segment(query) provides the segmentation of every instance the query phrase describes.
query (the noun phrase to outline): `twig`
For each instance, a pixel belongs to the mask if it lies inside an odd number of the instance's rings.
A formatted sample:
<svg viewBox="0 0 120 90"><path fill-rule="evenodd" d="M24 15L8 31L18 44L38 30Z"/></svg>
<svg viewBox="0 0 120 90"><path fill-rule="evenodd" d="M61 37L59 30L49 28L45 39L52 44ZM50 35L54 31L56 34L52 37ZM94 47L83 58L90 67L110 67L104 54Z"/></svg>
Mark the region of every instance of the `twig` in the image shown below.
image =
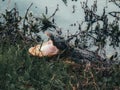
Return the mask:
<svg viewBox="0 0 120 90"><path fill-rule="evenodd" d="M26 32L25 31L25 27L24 29L25 25L25 21L27 17L27 15L29 10L33 4L34 3L31 3L27 10L25 14L25 18L24 18L23 22L24 34L24 36Z"/></svg>
<svg viewBox="0 0 120 90"><path fill-rule="evenodd" d="M109 12L110 15L114 17L120 18L120 17L117 16L117 14L120 14L120 12L112 11L114 12Z"/></svg>
<svg viewBox="0 0 120 90"><path fill-rule="evenodd" d="M114 0L114 4L120 8L120 5L115 1Z"/></svg>
<svg viewBox="0 0 120 90"><path fill-rule="evenodd" d="M55 16L56 13L59 9L59 5L57 5L57 7L53 14L47 19L49 19Z"/></svg>

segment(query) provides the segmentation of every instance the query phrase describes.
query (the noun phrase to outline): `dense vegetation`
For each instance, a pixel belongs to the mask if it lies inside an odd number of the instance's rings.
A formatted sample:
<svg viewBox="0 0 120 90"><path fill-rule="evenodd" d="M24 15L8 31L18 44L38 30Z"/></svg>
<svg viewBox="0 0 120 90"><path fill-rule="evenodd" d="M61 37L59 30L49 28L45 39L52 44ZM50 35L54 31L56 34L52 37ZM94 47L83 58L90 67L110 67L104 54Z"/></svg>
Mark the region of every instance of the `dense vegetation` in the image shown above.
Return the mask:
<svg viewBox="0 0 120 90"><path fill-rule="evenodd" d="M120 88L120 65L119 61L118 56L117 54L113 55L109 58L112 61L116 61L116 63L106 66L99 62L91 63L93 62L76 63L68 57L61 57L57 56L50 58L46 57L40 58L31 56L28 52L28 48L33 45L37 44L43 41L40 35L36 33L47 31L45 30L53 30L54 33L58 33L60 36L63 32L55 30L57 26L56 26L54 22L54 16L57 11L58 11L58 6L55 11L50 17L46 17L47 11L47 7L46 9L46 13L42 15L44 16L42 17L34 17L34 15L28 10L31 8L32 4L28 7L24 17L20 16L19 17L19 12L16 7L15 7L9 11L7 9L4 14L3 12L0 16L0 90L119 90ZM85 20L84 22L88 24L87 28L83 32L81 29L81 25L83 24L79 24L78 32L77 32L73 35L66 36L71 39L69 40L75 39L74 44L75 42L75 47L86 49L90 47L88 43L89 40L92 40L92 45L97 46L98 46L97 52L104 50L104 46L106 45L106 41L109 36L111 44L110 45L114 47L119 47L120 38L120 34L119 23L120 17L112 13L120 13L118 12L110 12L109 14L113 15L114 20L112 24L108 23L107 13L105 13L105 8L103 11L103 15L98 15L95 13L97 9L97 7L91 10L87 5L87 2L83 2L85 3L82 3L82 7L85 13ZM103 22L104 23L102 27L100 29L99 25L99 21ZM95 22L96 24L96 28L92 29L90 28ZM115 0L110 1L116 3ZM68 0L64 0L62 1L66 1ZM117 5L119 8L118 4Z"/></svg>

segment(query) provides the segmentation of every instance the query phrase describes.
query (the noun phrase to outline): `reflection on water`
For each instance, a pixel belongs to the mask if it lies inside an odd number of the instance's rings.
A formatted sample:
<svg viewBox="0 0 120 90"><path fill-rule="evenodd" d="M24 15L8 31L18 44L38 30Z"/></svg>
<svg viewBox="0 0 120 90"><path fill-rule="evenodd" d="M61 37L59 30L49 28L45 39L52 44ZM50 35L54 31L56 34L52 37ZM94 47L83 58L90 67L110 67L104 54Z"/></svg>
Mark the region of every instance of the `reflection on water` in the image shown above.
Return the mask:
<svg viewBox="0 0 120 90"><path fill-rule="evenodd" d="M82 22L84 18L84 14L82 8L81 10L81 6L80 2L86 1L84 0L78 0L76 3L75 1L71 2L71 0L68 0L67 6L61 1L63 0L5 0L3 3L2 0L0 2L0 13L4 11L5 8L9 9L13 7L16 2L17 4L17 6L20 11L20 14L23 15L25 14L26 10L32 2L33 4L33 5L30 10L36 15L38 15L38 16L45 12L45 8L47 5L48 9L48 16L49 16L53 13L57 6L58 4L59 6L59 10L56 14L55 17L55 21L58 26L61 27L64 32L67 32L65 31L70 30L71 33L73 33L79 28L77 27L71 27L70 25L73 23L79 22L80 23ZM106 10L107 12L112 11L119 11L119 8L117 7L112 3L108 3L108 0L96 0L98 1L97 5L98 3L98 8L97 12L100 16L101 15L104 7L106 7ZM108 54L114 53L115 51L119 51L120 49L119 47L117 50L115 50L111 48L110 49L108 45L107 45L106 49ZM93 4L94 0L88 0L88 6L91 6ZM73 5L75 9L75 13L71 13L73 12ZM111 16L109 16L110 21L112 20Z"/></svg>
<svg viewBox="0 0 120 90"><path fill-rule="evenodd" d="M86 1L84 0L78 0L77 2L73 1L75 2L71 2L71 0L68 0L67 6L65 6L65 4L61 1L63 0L5 0L3 3L1 0L0 5L0 11L4 11L2 10L7 8L9 9L13 7L16 2L17 4L17 6L23 16L26 10L33 1L34 6L33 4L33 7L32 5L31 12L32 10L35 15L40 15L40 14L45 12L45 8L47 5L48 9L48 15L51 15L53 13L57 6L58 3L59 5L59 12L57 12L55 16L56 20L56 22L58 25L59 26L63 28L64 29L69 29L72 27L69 27L70 24L78 21L81 22L83 18L84 14L82 8L81 10L81 6L80 2ZM107 4L108 6L109 7L105 10L108 12L112 10L113 11L118 9L118 11L120 10L111 3L107 3L105 2L109 0L98 0L98 9L97 13L100 14L102 14L102 11L104 7L106 7ZM88 0L88 6L91 6L93 4L94 0ZM74 4L75 8L76 9L74 14L71 12L73 11L72 8Z"/></svg>

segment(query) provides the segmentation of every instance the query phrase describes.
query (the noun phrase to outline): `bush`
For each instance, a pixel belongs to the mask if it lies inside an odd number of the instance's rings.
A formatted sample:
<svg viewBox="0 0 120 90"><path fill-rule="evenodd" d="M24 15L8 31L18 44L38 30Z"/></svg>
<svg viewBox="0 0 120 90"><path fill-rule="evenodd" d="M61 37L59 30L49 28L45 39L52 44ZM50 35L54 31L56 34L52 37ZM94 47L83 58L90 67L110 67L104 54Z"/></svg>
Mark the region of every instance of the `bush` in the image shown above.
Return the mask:
<svg viewBox="0 0 120 90"><path fill-rule="evenodd" d="M55 24L51 21L51 17L55 17L54 16L58 9L58 7L53 14L53 15L48 18L43 14L43 18L35 17L30 13L28 13L29 10L32 5L32 3L29 8L27 10L24 18L20 16L16 8L11 9L13 10L8 11L6 10L5 14L1 15L0 19L3 19L3 22L0 22L0 90L119 90L120 88L120 63L112 63L109 65L105 65L105 66L101 63L100 62L96 62L92 63L93 62L75 63L71 58L67 57L60 57L56 56L51 58L45 57L41 58L30 56L28 52L28 48L33 44L35 44L42 41L41 36L37 36L33 37L33 32L36 36L37 34L35 33L41 32L48 30L48 28L55 28ZM94 38L90 35L95 34L97 38L93 40L95 45L97 42L101 43L102 48L103 50L105 43L106 45L105 41L108 37L111 37L111 45L113 45L113 47L119 46L119 38L115 38L120 35L119 34L119 30L118 23L114 23L114 25L109 24L111 25L106 24L103 28L99 28L96 26L95 30L92 30L96 32L91 32L89 29L91 24L96 22L100 20L101 21L106 22L106 17L99 16L90 11L89 14L86 14L86 17L89 17L92 13L94 17L89 18L90 20L86 19L85 22L88 22L88 26L86 31L81 31L81 24L79 27L79 31L80 32L75 35L68 36L69 40L75 38L75 46L72 47L79 47L79 42L83 47L81 48L85 49L89 46L83 46L86 44L86 40L89 40L91 37ZM114 62L114 58L118 57L113 55L110 59L110 60ZM109 33L109 29L105 34L104 31L106 27L107 29L112 28ZM97 17L94 22L90 22L95 19L94 18L96 15ZM67 0L64 0L65 4L67 4ZM84 10L88 10L87 9L83 7ZM105 15L104 11L102 15ZM98 31L100 31L100 36L98 32ZM103 39L101 35L105 37ZM37 22L39 23L33 23L35 22L33 21ZM29 32L27 31L32 30ZM22 24L19 23L22 22ZM85 6L87 5L82 5Z"/></svg>

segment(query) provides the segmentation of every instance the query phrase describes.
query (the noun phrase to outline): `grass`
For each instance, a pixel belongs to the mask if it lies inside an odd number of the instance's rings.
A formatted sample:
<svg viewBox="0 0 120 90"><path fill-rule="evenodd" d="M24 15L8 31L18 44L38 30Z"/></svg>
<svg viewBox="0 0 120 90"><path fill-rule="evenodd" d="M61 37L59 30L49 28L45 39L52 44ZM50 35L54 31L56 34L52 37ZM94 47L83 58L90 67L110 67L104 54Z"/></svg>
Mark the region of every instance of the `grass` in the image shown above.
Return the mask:
<svg viewBox="0 0 120 90"><path fill-rule="evenodd" d="M67 73L67 65L61 62L51 62L45 61L48 59L46 58L42 58L42 59L35 57L30 56L28 53L28 49L26 48L20 48L19 46L15 46L3 47L1 45L0 50L0 90L27 90L31 89L36 90L64 90L64 87L70 88L69 83L69 76Z"/></svg>
<svg viewBox="0 0 120 90"><path fill-rule="evenodd" d="M29 55L28 50L28 46L24 46L16 45L15 46L11 45L1 45L0 48L0 90L73 90L74 88L78 88L75 90L118 90L120 87L120 65L114 65L109 68L103 68L102 66L98 65L91 64L91 66L88 65L90 64L77 64L73 65L67 64L60 60L59 61L53 60L52 61L47 58L48 57L42 58L34 57ZM52 58L50 59L54 59L56 58Z"/></svg>

